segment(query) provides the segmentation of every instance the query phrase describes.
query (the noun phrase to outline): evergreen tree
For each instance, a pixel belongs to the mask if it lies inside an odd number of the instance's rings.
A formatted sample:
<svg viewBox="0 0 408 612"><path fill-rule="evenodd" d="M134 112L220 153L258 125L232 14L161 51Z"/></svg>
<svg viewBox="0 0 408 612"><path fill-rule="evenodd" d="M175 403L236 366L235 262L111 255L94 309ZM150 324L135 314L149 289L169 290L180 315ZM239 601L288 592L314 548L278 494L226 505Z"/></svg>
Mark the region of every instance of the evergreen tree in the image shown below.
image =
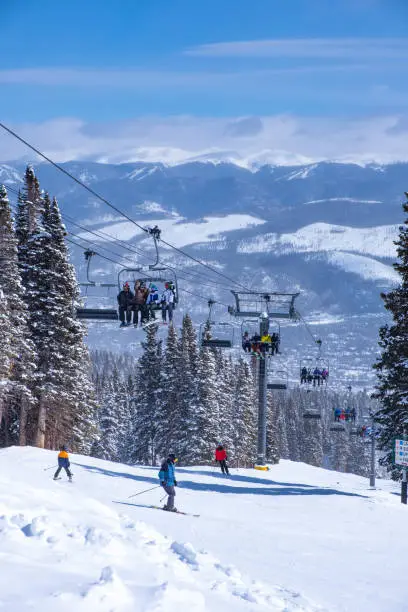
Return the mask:
<svg viewBox="0 0 408 612"><path fill-rule="evenodd" d="M5 394L4 399L6 411L18 420L19 438L20 444L26 444L26 427L29 408L33 401L30 386L35 368L35 361L36 357L33 344L30 339L27 325L28 315L27 308L24 302L24 290L22 285L18 263L17 241L12 222L11 211L5 186L0 186L0 284L8 304L8 313L9 331L13 339L11 347L12 351L8 385L3 390Z"/></svg>
<svg viewBox="0 0 408 612"><path fill-rule="evenodd" d="M158 456L164 459L170 451L178 453L180 433L183 427L183 423L181 419L180 404L180 377L183 371L183 365L180 358L180 350L178 342L177 333L174 326L170 325L168 329L168 333L166 347L162 367L162 391L157 412L157 428L156 437L157 441L156 445Z"/></svg>
<svg viewBox="0 0 408 612"><path fill-rule="evenodd" d="M255 463L256 457L257 427L255 404L256 393L252 374L248 365L242 358L235 366L235 379L234 400L232 418L232 428L234 457L236 466L250 467Z"/></svg>
<svg viewBox="0 0 408 612"><path fill-rule="evenodd" d="M192 325L191 318L187 315L183 317L181 336L179 341L178 352L179 359L177 371L178 375L178 414L180 426L178 433L178 440L177 453L184 464L200 462L201 457L200 445L196 447L199 434L202 412L200 405L198 379L197 373L199 360L195 330Z"/></svg>
<svg viewBox="0 0 408 612"><path fill-rule="evenodd" d="M161 342L157 337L157 325L149 325L146 330L146 341L142 343L144 351L139 361L139 402L136 408L136 414L133 433L134 437L134 446L131 455L131 462L155 465L157 457L157 439L156 435L157 425L157 417L163 391L161 370L162 360Z"/></svg>
<svg viewBox="0 0 408 612"><path fill-rule="evenodd" d="M380 461L392 474L393 478L398 478L401 473L400 469L393 466L392 459L393 439L408 433L408 217L399 231L399 239L395 243L397 247L398 262L394 264L394 269L400 274L401 280L399 287L387 293L381 294L385 308L392 315L393 323L382 327L379 334L380 338L379 343L382 350L382 355L375 365L378 379L375 397L380 400L381 408L376 416L381 429L380 440L380 447L386 454ZM408 214L408 200L403 206L404 213Z"/></svg>

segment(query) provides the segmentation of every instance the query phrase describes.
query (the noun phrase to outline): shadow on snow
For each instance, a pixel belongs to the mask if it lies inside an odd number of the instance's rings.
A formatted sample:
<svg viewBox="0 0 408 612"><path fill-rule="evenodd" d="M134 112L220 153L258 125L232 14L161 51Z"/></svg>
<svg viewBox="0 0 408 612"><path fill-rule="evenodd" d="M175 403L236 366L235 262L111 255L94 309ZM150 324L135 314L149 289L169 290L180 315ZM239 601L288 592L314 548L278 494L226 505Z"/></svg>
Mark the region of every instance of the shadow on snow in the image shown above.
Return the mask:
<svg viewBox="0 0 408 612"><path fill-rule="evenodd" d="M337 495L351 497L367 498L367 496L356 493L341 491L334 489L294 483L284 483L259 479L254 477L255 481L268 486L261 487L235 486L222 483L199 483L191 481L181 481L178 488L196 491L234 494L271 495L275 496L284 495L318 495L322 496ZM76 465L88 471L116 478L125 478L143 484L158 484L157 477L142 476L116 471L101 468L77 463ZM248 482L247 477L241 476L238 478L243 482ZM252 477L248 477L249 482L253 482ZM235 475L231 480L236 481ZM178 472L182 473L181 468ZM196 470L192 473L198 473Z"/></svg>

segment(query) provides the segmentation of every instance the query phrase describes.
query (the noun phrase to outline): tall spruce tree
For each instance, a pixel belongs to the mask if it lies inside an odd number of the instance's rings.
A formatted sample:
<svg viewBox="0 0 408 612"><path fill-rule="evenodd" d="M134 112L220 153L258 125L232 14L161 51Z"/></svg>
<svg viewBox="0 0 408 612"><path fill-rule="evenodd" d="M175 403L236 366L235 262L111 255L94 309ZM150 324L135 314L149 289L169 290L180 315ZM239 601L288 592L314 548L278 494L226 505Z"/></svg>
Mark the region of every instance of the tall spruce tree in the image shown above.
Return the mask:
<svg viewBox="0 0 408 612"><path fill-rule="evenodd" d="M169 325L167 340L162 367L162 392L158 402L157 417L156 445L158 456L164 459L170 451L180 455L179 449L180 433L183 427L182 416L179 403L180 395L180 377L183 372L176 329L173 325Z"/></svg>
<svg viewBox="0 0 408 612"><path fill-rule="evenodd" d="M27 326L28 312L24 300L24 289L22 285L18 261L17 241L13 226L10 206L5 186L0 186L0 282L8 307L8 314L9 330L13 339L11 360L8 385L4 389L4 406L7 414L12 415L18 422L19 443L25 445L27 440L26 428L29 409L33 402L33 397L31 391L31 383L35 369L36 355ZM13 443L18 442L14 438Z"/></svg>
<svg viewBox="0 0 408 612"><path fill-rule="evenodd" d="M135 418L133 425L134 444L131 456L131 462L155 465L157 458L157 420L162 392L162 353L161 342L157 336L157 325L151 325L146 328L146 341L142 343L144 351L139 361L138 400Z"/></svg>
<svg viewBox="0 0 408 612"><path fill-rule="evenodd" d="M387 293L381 293L385 308L392 316L393 324L381 327L379 334L380 338L379 343L382 350L381 358L375 364L378 380L375 396L381 403L381 407L377 414L377 420L380 425L380 447L386 454L380 461L392 474L393 478L400 478L401 471L393 465L392 450L394 438L408 434L408 217L399 230L399 239L395 243L397 247L398 262L394 264L394 269L400 274L401 282L397 288ZM404 213L408 215L408 200L403 206Z"/></svg>

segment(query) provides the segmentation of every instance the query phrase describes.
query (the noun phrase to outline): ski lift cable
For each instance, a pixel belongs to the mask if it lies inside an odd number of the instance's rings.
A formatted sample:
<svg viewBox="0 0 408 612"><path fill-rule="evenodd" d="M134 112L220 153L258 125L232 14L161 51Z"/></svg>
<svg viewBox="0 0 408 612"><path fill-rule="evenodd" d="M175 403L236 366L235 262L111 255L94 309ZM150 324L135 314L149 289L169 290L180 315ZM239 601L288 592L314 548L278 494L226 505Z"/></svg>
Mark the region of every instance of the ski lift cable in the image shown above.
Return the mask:
<svg viewBox="0 0 408 612"><path fill-rule="evenodd" d="M70 178L76 183L81 186L98 199L104 203L145 233L149 233L149 230L145 228L98 193L79 179L65 169L59 164L43 153L33 145L31 144L10 128L5 125L4 123L0 122L0 127L49 163L58 170ZM217 270L211 265L204 262L166 241L161 240L163 244L176 251L186 257L187 257L218 275L238 286L242 287L244 290L248 290L248 288L225 274Z"/></svg>
<svg viewBox="0 0 408 612"><path fill-rule="evenodd" d="M112 254L117 257L121 258L125 261L130 263L130 264L134 265L134 260L133 260L107 248L99 245L98 249L102 249ZM75 234L71 232L68 232L71 237L81 240L86 243L94 249L95 244L96 243ZM192 283L191 279L187 278L179 273L177 273L178 278L185 280ZM205 286L211 289L215 288L211 285L201 281L201 286ZM77 242L77 246L81 246L83 250L88 247L83 246L78 243ZM95 253L99 256L101 254ZM177 267L173 266L175 269ZM185 273L183 270L183 274Z"/></svg>
<svg viewBox="0 0 408 612"><path fill-rule="evenodd" d="M322 341L318 338L317 340L315 337L309 326L301 314L298 311L298 314L299 318L305 327L307 331L311 337L314 343L315 344L317 344L321 349L321 345Z"/></svg>
<svg viewBox="0 0 408 612"><path fill-rule="evenodd" d="M129 245L124 241L108 233L101 230L92 230L80 224L71 217L71 216L64 212L65 213L61 213L63 220L86 232L99 238L107 238L113 242L115 242L130 252L134 252L149 260L151 259L147 254L133 245ZM229 291L231 290L220 283L212 279L207 275L203 273L187 270L170 262L172 267L176 270L181 270L183 274L186 274L198 278L201 285L212 287L206 283L202 281L200 277L225 291ZM123 256L117 253L104 246L100 245L98 247L117 256L121 257ZM11 187L7 186L7 189L16 195L20 194L17 190ZM77 235L77 238L82 239L86 242L91 243L90 241ZM164 265L169 264L169 262L162 260ZM129 261L134 265L134 261L127 259Z"/></svg>

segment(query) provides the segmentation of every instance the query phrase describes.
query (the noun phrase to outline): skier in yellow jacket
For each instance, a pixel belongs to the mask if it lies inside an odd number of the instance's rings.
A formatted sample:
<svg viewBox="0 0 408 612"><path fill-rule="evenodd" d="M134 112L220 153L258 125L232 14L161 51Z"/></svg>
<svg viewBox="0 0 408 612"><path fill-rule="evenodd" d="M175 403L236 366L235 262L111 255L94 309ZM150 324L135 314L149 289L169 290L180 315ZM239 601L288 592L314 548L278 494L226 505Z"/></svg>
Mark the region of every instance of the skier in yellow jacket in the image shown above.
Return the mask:
<svg viewBox="0 0 408 612"><path fill-rule="evenodd" d="M64 445L60 447L60 452L58 456L58 468L54 475L54 480L58 480L61 469L65 469L65 470L70 482L72 482L72 474L70 470L70 464L68 450L68 446Z"/></svg>

